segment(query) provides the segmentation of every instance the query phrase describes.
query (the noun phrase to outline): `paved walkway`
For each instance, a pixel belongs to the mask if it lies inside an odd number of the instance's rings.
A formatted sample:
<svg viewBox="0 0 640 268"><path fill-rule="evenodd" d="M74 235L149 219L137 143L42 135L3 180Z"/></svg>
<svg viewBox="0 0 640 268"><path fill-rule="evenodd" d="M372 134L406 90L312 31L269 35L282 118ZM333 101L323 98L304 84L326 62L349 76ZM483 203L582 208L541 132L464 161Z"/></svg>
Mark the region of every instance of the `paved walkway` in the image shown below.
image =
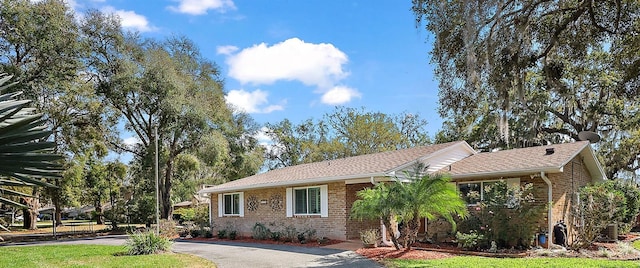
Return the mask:
<svg viewBox="0 0 640 268"><path fill-rule="evenodd" d="M341 248L351 248L355 246L352 241L331 246L333 247L312 248L282 245L231 242L225 241L193 241L177 240L173 246L173 252L192 254L211 260L220 268L250 267L254 268L289 267L353 267L357 268L372 267L383 267L377 263L361 256L350 250L340 249ZM121 245L125 243L127 236L117 236L99 237L87 239L18 243L12 245L73 244L90 244Z"/></svg>

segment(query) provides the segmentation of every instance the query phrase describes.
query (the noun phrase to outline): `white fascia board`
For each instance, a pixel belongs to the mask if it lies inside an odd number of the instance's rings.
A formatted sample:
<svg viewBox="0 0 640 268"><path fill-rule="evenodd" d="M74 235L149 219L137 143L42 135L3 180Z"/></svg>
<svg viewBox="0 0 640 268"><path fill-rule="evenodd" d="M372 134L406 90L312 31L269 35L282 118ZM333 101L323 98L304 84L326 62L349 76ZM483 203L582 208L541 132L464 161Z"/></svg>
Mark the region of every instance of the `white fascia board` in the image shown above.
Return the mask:
<svg viewBox="0 0 640 268"><path fill-rule="evenodd" d="M352 179L368 178L373 177L383 177L388 175L384 173L370 173L368 174L361 174L351 175L332 177L324 177L304 179L300 180L286 181L271 183L267 183L251 185L243 186L230 187L217 189L205 189L198 191L204 193L218 193L234 191L242 191L258 189L265 188L282 187L297 186L301 185L314 184L327 183Z"/></svg>
<svg viewBox="0 0 640 268"><path fill-rule="evenodd" d="M541 172L550 173L562 173L562 167L546 167L544 168L527 169L515 170L504 171L490 172L481 172L468 174L450 175L453 181L454 180L480 178L505 177L508 176L519 176L531 174L536 174Z"/></svg>
<svg viewBox="0 0 640 268"><path fill-rule="evenodd" d="M418 161L420 162L427 163L429 159L448 153L459 148L460 148L464 151L466 151L471 154L464 158L478 153L465 141L463 141L458 143L442 149L425 156L415 159L399 166L386 172L389 174L396 175L395 173L409 167L414 164ZM459 161L462 159L458 159L452 163Z"/></svg>

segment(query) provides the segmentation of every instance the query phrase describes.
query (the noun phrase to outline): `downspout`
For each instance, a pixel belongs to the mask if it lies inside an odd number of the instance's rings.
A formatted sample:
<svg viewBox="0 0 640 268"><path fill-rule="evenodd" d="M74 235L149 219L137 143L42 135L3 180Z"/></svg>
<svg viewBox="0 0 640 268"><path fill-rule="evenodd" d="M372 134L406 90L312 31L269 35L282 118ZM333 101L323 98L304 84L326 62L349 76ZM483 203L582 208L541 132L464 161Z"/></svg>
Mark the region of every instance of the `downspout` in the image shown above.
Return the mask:
<svg viewBox="0 0 640 268"><path fill-rule="evenodd" d="M543 170L540 174L542 179L547 183L548 187L548 236L547 243L549 249L551 246L553 235L553 230L552 209L552 184L551 182L546 175L544 171Z"/></svg>
<svg viewBox="0 0 640 268"><path fill-rule="evenodd" d="M386 246L394 246L393 242L387 238L386 226L384 224L382 220L380 220L380 228L382 239L382 244L384 244ZM378 181L377 183L372 175L370 178L371 184L376 185L378 184Z"/></svg>

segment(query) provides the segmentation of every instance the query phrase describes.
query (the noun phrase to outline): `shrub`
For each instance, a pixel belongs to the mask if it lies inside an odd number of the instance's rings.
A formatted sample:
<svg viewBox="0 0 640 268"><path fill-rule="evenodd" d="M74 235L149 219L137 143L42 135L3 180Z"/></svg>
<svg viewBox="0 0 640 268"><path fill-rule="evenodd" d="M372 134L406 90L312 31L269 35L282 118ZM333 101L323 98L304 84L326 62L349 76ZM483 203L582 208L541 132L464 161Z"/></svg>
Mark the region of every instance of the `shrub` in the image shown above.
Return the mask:
<svg viewBox="0 0 640 268"><path fill-rule="evenodd" d="M128 255L144 255L153 254L169 250L172 244L172 243L168 238L157 235L152 232L138 232L131 234L129 238L126 243L127 251Z"/></svg>
<svg viewBox="0 0 640 268"><path fill-rule="evenodd" d="M183 221L191 221L194 219L195 215L195 210L192 208L178 208L180 209L176 209L173 213L175 215L179 215L181 223Z"/></svg>
<svg viewBox="0 0 640 268"><path fill-rule="evenodd" d="M271 232L267 227L260 223L255 223L255 224L252 229L252 236L254 239L263 240L267 239L271 236L270 234Z"/></svg>
<svg viewBox="0 0 640 268"><path fill-rule="evenodd" d="M217 237L220 239L224 239L227 235L227 231L224 229L220 229L222 230L218 230Z"/></svg>
<svg viewBox="0 0 640 268"><path fill-rule="evenodd" d="M316 231L317 230L313 229L308 228L310 229L305 229L305 230L297 234L297 238L299 242L303 244L309 241L311 241L315 239Z"/></svg>
<svg viewBox="0 0 640 268"><path fill-rule="evenodd" d="M237 236L237 231L233 230L229 232L229 237L231 240L235 240Z"/></svg>
<svg viewBox="0 0 640 268"><path fill-rule="evenodd" d="M213 234L211 230L207 229L208 230L204 230L204 235L202 235L206 238L212 238L213 236Z"/></svg>
<svg viewBox="0 0 640 268"><path fill-rule="evenodd" d="M360 236L361 240L364 245L377 245L377 243L380 237L380 234L378 229L368 229L360 232Z"/></svg>
<svg viewBox="0 0 640 268"><path fill-rule="evenodd" d="M535 203L533 192L533 185L529 183L521 187L509 187L505 181L499 181L485 187L484 201L480 202L478 209L476 212L478 218L470 217L471 220L479 220L479 233L488 241L495 241L499 247L506 248L516 247L519 248L528 248L532 244L534 235L538 228L540 216L545 208L545 206ZM487 246L486 243L479 243L480 247ZM469 225L475 225L475 223Z"/></svg>
<svg viewBox="0 0 640 268"><path fill-rule="evenodd" d="M479 234L475 231L471 231L468 233L463 233L457 232L456 237L459 246L465 249L471 250L475 250L478 249L479 245L483 243L484 243L484 236L481 234Z"/></svg>
<svg viewBox="0 0 640 268"><path fill-rule="evenodd" d="M208 225L210 225L209 218L209 207L206 205L199 205L194 208L195 215L194 213L194 215L193 219L192 219L194 223L202 227L212 227Z"/></svg>
<svg viewBox="0 0 640 268"><path fill-rule="evenodd" d="M200 237L204 234L203 233L201 229L200 229L195 228L190 230L190 234L193 238Z"/></svg>
<svg viewBox="0 0 640 268"><path fill-rule="evenodd" d="M285 227L282 233L283 240L286 242L290 242L294 241L297 237L297 232L296 228L292 225L289 225Z"/></svg>
<svg viewBox="0 0 640 268"><path fill-rule="evenodd" d="M609 224L620 219L624 216L620 212L625 205L625 197L621 192L614 189L606 183L602 183L591 186L587 186L580 189L579 194L579 203L573 206L572 217L579 219L580 225L574 226L577 234L571 245L572 248L585 248L591 246L599 236L602 230Z"/></svg>
<svg viewBox="0 0 640 268"><path fill-rule="evenodd" d="M276 231L277 232L271 232L270 235L272 240L275 241L279 241L281 236L281 233Z"/></svg>
<svg viewBox="0 0 640 268"><path fill-rule="evenodd" d="M167 238L173 238L177 236L178 235L176 227L176 223L172 220L169 220L163 219L161 220L160 221L159 229L160 231L160 235Z"/></svg>

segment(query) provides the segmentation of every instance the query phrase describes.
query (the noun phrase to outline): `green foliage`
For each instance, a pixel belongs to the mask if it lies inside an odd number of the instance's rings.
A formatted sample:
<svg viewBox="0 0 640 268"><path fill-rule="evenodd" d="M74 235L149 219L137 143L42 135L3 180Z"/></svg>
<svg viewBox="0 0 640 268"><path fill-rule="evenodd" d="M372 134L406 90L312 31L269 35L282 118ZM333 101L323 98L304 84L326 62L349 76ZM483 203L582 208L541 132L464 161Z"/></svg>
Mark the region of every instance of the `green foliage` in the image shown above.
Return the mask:
<svg viewBox="0 0 640 268"><path fill-rule="evenodd" d="M397 115L388 115L383 113L366 111L364 108L360 109L338 107L331 113L325 114L322 120L315 121L311 119L306 120L296 125L286 119L278 123L265 125L268 130L265 134L271 138L279 146L267 152L267 163L271 169L299 164L346 157L424 145L428 144L429 140L425 130L426 122L417 115L405 113Z"/></svg>
<svg viewBox="0 0 640 268"><path fill-rule="evenodd" d="M470 219L479 223L478 232L486 237L486 242L495 241L498 247L507 248L517 247L518 248L529 248L532 243L534 235L538 229L540 218L543 213L545 206L535 202L533 191L533 184L526 184L520 187L510 187L506 182L501 180L485 186L484 193L484 199L478 206L479 211L475 211L476 217Z"/></svg>
<svg viewBox="0 0 640 268"><path fill-rule="evenodd" d="M637 217L640 212L640 190L637 184L630 181L616 180L614 181L609 181L605 182L605 186L610 190L620 192L624 197L624 202L618 203L619 211L618 215L620 218L618 222L618 230L622 235L630 232L631 228L635 226Z"/></svg>
<svg viewBox="0 0 640 268"><path fill-rule="evenodd" d="M210 211L208 205L199 205L194 208L194 215L193 219L192 219L195 224L200 226L203 227L209 226L209 215Z"/></svg>
<svg viewBox="0 0 640 268"><path fill-rule="evenodd" d="M17 92L0 95L0 146L0 172L2 176L0 183L0 203L6 205L25 208L25 205L15 202L15 198L31 197L32 195L10 189L5 187L27 186L56 187L43 179L47 178L61 178L62 168L60 160L64 159L62 155L53 153L56 143L45 141L53 132L45 130L43 115L34 113L28 106L31 101L25 100L18 101L16 98L23 93ZM15 84L6 84L12 77L0 73L0 93Z"/></svg>
<svg viewBox="0 0 640 268"><path fill-rule="evenodd" d="M460 247L470 250L477 250L480 244L484 244L485 240L485 236L475 231L472 231L468 233L463 233L457 232L456 235L456 239Z"/></svg>
<svg viewBox="0 0 640 268"><path fill-rule="evenodd" d="M175 215L179 215L180 216L180 220L185 221L191 221L194 219L195 215L195 209L193 208L180 208L175 210L174 210L173 214Z"/></svg>
<svg viewBox="0 0 640 268"><path fill-rule="evenodd" d="M425 217L431 219L442 217L449 221L455 229L454 215L465 216L467 211L464 201L459 197L456 187L449 183L449 178L441 175L428 175L420 176L417 171L414 176L406 172L405 177L413 180L408 183L397 182L389 184L380 183L373 188L367 188L357 193L358 199L353 204L350 217L356 219L382 219L387 228L391 228L391 218L397 215L405 222L404 239L405 247L409 247L415 241L420 224L419 218ZM393 229L389 229L389 233L393 233ZM397 241L393 241L398 249ZM395 240L394 236L390 237Z"/></svg>
<svg viewBox="0 0 640 268"><path fill-rule="evenodd" d="M223 229L219 230L218 229L217 236L219 239L223 239L226 238L227 234L227 230Z"/></svg>
<svg viewBox="0 0 640 268"><path fill-rule="evenodd" d="M622 220L625 215L626 202L624 194L613 187L613 182L608 182L584 187L579 190L579 203L573 206L572 216L578 220L581 224L577 226L574 226L577 234L570 246L574 248L585 248L590 246L599 237L601 232L609 224Z"/></svg>
<svg viewBox="0 0 640 268"><path fill-rule="evenodd" d="M296 228L292 225L288 225L283 229L282 234L282 240L286 242L290 242L294 241L297 237L298 232L297 232Z"/></svg>
<svg viewBox="0 0 640 268"><path fill-rule="evenodd" d="M433 46L431 58L439 84L439 113L445 120L443 131L438 134L438 141L451 140L466 140L475 148L485 149L532 146L550 141L558 143L578 139L578 133L585 131L597 132L603 137L597 147L607 175L610 179L617 175L633 177L640 168L637 163L640 153L639 91L640 87L640 30L636 19L640 14L640 3L636 1L482 1L453 1L413 0L413 9L418 25L432 33Z"/></svg>
<svg viewBox="0 0 640 268"><path fill-rule="evenodd" d="M172 242L167 238L156 234L152 232L137 232L130 235L126 243L127 251L128 255L143 255L154 254L163 252L167 251L171 248Z"/></svg>
<svg viewBox="0 0 640 268"><path fill-rule="evenodd" d="M260 240L264 240L270 237L271 237L271 231L263 224L256 222L254 226L252 228L252 238Z"/></svg>

